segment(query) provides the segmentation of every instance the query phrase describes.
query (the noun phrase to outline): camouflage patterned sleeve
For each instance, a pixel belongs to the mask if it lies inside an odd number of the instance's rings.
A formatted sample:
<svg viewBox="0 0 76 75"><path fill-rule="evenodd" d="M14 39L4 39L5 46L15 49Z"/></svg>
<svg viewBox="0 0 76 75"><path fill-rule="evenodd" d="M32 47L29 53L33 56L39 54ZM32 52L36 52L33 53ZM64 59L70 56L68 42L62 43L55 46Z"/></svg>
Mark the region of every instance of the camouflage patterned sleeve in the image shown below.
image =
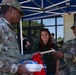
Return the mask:
<svg viewBox="0 0 76 75"><path fill-rule="evenodd" d="M6 41L4 37L4 33L3 35L4 32L2 28L1 27L0 25L0 75L4 73L5 74L6 73L10 75L10 73L15 73L17 71L18 66L17 65L11 62L9 62L11 61L7 59L3 56L6 56L7 58L9 57L3 54L7 51L4 52L3 50L3 46L4 46ZM17 68L16 69L15 71L13 71L13 67ZM12 65L14 64L14 66Z"/></svg>
<svg viewBox="0 0 76 75"><path fill-rule="evenodd" d="M5 41L4 40L3 35L1 34L3 34L1 30L0 28L0 53L1 51Z"/></svg>
<svg viewBox="0 0 76 75"><path fill-rule="evenodd" d="M5 42L3 35L3 32L1 28L0 29L0 72L3 72L11 70L10 69L9 64L8 62L7 64L8 60L6 60L3 58L2 51L3 46ZM6 64L6 68L5 66Z"/></svg>
<svg viewBox="0 0 76 75"><path fill-rule="evenodd" d="M65 42L61 48L61 51L64 53L66 53L67 49L67 44Z"/></svg>
<svg viewBox="0 0 76 75"><path fill-rule="evenodd" d="M33 55L34 54L27 54L22 56L23 58L23 60L31 60Z"/></svg>
<svg viewBox="0 0 76 75"><path fill-rule="evenodd" d="M72 54L70 53L70 49L71 45L70 47L70 41L68 41L64 43L61 49L61 50L64 54L64 58L68 60L70 60L72 58Z"/></svg>

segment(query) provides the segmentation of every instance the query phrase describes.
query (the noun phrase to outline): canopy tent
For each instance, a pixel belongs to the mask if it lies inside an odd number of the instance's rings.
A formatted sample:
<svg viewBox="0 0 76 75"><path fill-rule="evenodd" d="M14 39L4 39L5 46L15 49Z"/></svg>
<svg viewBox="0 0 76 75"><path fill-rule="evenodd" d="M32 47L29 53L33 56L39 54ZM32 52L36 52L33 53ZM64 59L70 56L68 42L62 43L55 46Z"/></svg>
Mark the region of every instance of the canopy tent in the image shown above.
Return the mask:
<svg viewBox="0 0 76 75"><path fill-rule="evenodd" d="M22 10L24 11L25 15L24 14L23 19L28 20L42 18L50 16L60 15L67 14L75 13L76 11L76 0L18 0L22 6ZM0 4L1 2L3 0L0 0Z"/></svg>
<svg viewBox="0 0 76 75"><path fill-rule="evenodd" d="M22 8L25 13L24 17L22 17L26 20L33 19L42 18L50 16L60 15L67 14L75 13L76 11L76 0L22 0L24 1L20 0L19 0L20 2L21 5L22 3Z"/></svg>
<svg viewBox="0 0 76 75"><path fill-rule="evenodd" d="M49 17L57 15L69 14L73 14L76 13L76 0L18 0L22 6L22 9L24 13L23 19L26 20L37 19L42 18ZM22 19L20 22L20 26L21 40L21 53L23 56L23 50L22 46L23 48L22 43ZM3 0L0 0L0 6L2 1Z"/></svg>
<svg viewBox="0 0 76 75"><path fill-rule="evenodd" d="M50 16L60 15L67 14L75 13L76 11L76 0L25 0L21 1L23 0L17 0L21 3L19 4L22 4L22 8L25 13L24 17L22 17L26 20L34 19L47 17Z"/></svg>

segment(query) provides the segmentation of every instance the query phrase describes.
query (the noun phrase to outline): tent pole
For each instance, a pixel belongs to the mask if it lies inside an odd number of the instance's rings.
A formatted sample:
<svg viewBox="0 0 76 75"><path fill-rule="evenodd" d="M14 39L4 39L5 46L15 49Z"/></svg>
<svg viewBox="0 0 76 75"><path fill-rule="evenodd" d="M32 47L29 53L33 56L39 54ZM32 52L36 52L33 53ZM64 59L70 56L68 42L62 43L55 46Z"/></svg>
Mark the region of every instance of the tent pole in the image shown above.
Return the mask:
<svg viewBox="0 0 76 75"><path fill-rule="evenodd" d="M23 45L22 34L22 19L20 19L20 32L21 44L21 55L23 55Z"/></svg>

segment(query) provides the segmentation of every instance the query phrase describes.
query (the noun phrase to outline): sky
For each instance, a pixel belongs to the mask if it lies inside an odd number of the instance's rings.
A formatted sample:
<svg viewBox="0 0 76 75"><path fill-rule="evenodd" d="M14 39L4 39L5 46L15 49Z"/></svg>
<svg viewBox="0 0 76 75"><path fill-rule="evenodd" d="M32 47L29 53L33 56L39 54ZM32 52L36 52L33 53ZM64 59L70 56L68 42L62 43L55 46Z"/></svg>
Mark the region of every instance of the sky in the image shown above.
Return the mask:
<svg viewBox="0 0 76 75"><path fill-rule="evenodd" d="M48 19L43 19L43 23L45 26L50 25L54 26L52 27L46 27L44 28L48 28L50 32L51 33L55 33L55 26L52 25L55 25L55 18L50 18ZM60 37L62 37L63 39L64 35L64 26L57 26L57 38ZM57 18L57 25L63 25L63 18Z"/></svg>

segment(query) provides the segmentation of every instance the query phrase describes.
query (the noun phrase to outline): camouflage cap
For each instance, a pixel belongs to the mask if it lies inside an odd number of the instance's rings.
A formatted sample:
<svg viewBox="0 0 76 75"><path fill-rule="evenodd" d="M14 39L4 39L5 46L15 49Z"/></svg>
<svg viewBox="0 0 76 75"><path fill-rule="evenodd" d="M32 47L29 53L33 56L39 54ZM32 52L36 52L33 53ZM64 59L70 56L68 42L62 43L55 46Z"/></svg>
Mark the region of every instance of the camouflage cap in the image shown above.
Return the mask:
<svg viewBox="0 0 76 75"><path fill-rule="evenodd" d="M2 4L0 5L6 5L14 7L20 11L23 16L24 14L25 13L21 10L21 6L17 0L2 0Z"/></svg>
<svg viewBox="0 0 76 75"><path fill-rule="evenodd" d="M72 27L71 25L71 29L74 29L76 27L76 23L75 21Z"/></svg>

